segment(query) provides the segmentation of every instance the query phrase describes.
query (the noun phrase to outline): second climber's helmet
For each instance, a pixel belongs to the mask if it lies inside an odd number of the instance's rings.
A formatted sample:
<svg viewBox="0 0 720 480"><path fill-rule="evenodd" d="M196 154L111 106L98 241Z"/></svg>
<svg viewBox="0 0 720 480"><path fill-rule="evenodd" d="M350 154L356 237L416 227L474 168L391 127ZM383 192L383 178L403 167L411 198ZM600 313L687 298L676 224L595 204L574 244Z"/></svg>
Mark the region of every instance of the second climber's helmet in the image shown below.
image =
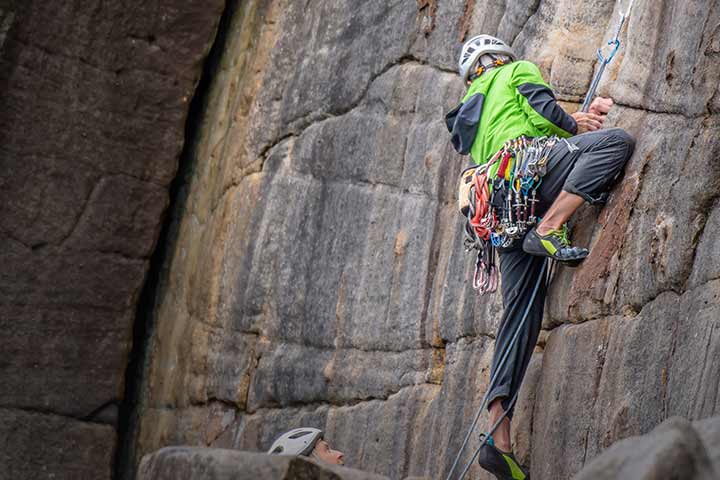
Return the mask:
<svg viewBox="0 0 720 480"><path fill-rule="evenodd" d="M296 428L285 433L276 439L267 453L274 454L300 456L309 456L315 447L315 445L323 436L323 431L315 428Z"/></svg>
<svg viewBox="0 0 720 480"><path fill-rule="evenodd" d="M467 81L470 76L475 70L478 61L481 56L485 54L498 54L507 55L512 61L516 61L516 55L511 47L501 40L489 35L477 35L469 40L463 45L459 61L459 72L464 81Z"/></svg>

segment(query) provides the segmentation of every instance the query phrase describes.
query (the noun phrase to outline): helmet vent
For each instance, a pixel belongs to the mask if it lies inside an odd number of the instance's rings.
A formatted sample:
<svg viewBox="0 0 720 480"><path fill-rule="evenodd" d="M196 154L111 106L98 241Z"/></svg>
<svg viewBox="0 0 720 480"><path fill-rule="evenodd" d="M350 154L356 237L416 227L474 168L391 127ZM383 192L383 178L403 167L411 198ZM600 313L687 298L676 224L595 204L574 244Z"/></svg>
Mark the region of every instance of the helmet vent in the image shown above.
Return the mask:
<svg viewBox="0 0 720 480"><path fill-rule="evenodd" d="M486 35L478 35L465 42L462 48L458 65L459 73L466 82L476 69L479 59L485 54L495 54L504 55L509 58L510 62L515 61L517 57L513 49L500 39Z"/></svg>
<svg viewBox="0 0 720 480"><path fill-rule="evenodd" d="M291 439L296 439L310 434L313 432L306 431L302 431L287 437Z"/></svg>

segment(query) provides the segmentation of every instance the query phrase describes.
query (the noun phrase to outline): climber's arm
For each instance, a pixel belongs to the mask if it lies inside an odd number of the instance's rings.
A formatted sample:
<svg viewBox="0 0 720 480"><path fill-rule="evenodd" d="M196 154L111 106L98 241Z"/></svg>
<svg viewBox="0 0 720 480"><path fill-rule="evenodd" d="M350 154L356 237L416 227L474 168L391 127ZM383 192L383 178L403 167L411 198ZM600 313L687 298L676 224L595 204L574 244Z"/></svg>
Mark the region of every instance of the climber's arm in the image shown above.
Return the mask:
<svg viewBox="0 0 720 480"><path fill-rule="evenodd" d="M610 98L596 97L590 105L587 113L577 112L571 115L575 119L578 126L577 133L584 133L584 132L597 130L601 128L607 114L612 107L614 102Z"/></svg>
<svg viewBox="0 0 720 480"><path fill-rule="evenodd" d="M515 69L512 80L518 102L529 120L535 127L546 135L557 135L561 137L569 137L578 133L578 125L576 119L564 111L557 102L555 96L547 83L545 83L537 66L530 62L520 61Z"/></svg>

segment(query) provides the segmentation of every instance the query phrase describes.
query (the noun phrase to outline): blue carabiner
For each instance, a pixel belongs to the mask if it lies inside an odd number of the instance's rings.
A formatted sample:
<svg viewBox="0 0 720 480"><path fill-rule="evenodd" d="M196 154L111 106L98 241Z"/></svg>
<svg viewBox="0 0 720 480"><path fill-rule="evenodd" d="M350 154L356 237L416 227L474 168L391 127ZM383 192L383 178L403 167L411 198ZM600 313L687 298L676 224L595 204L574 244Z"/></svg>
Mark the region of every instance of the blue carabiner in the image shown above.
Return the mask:
<svg viewBox="0 0 720 480"><path fill-rule="evenodd" d="M602 48L598 48L597 54L599 61L606 65L611 61L619 48L620 44L620 40L616 38L616 39L608 41L608 45L615 45L608 57L604 57L602 53Z"/></svg>

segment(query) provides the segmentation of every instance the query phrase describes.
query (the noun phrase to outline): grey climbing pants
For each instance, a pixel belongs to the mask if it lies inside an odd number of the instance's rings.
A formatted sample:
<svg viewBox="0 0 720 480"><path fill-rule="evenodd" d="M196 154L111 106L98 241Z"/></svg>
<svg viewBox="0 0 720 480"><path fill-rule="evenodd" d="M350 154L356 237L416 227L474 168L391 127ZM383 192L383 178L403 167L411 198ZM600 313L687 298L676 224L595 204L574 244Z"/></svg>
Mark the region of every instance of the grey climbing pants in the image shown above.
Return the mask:
<svg viewBox="0 0 720 480"><path fill-rule="evenodd" d="M516 241L513 246L499 252L501 281L504 310L500 326L497 333L491 371L491 379L498 373L498 377L488 399L488 406L496 399L501 398L503 407L511 418L513 413L512 399L520 387L541 329L547 286L544 279L540 280L537 292L532 305L528 305L540 275L545 258L526 254L522 249L522 241ZM584 133L559 142L551 150L548 160L548 170L538 190L538 213L541 218L562 190L578 195L593 204L603 202L607 192L622 174L625 164L632 154L635 141L623 129L613 128ZM499 373L498 364L520 325L525 311L529 308L527 318ZM569 147L568 142L576 147Z"/></svg>

